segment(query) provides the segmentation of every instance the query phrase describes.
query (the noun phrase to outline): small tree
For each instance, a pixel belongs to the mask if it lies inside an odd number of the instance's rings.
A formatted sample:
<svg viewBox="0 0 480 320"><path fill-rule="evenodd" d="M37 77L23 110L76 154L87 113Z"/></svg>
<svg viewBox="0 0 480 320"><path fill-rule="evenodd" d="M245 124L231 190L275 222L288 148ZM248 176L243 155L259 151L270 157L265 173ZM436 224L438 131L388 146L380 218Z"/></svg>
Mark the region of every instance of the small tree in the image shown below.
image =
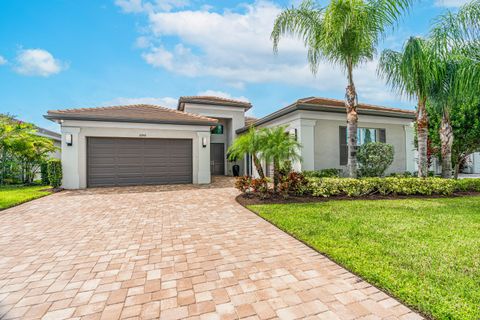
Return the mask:
<svg viewBox="0 0 480 320"><path fill-rule="evenodd" d="M378 142L370 142L372 143L367 143L360 146L358 154L358 158L360 165L359 172L361 176L370 177L378 177L383 176L385 172L388 168L393 162L394 156L394 149L392 145L384 143Z"/></svg>
<svg viewBox="0 0 480 320"><path fill-rule="evenodd" d="M264 171L261 164L260 157L261 150L262 150L265 143L264 137L260 133L259 131L252 127L248 132L242 135L235 139L235 140L228 150L228 158L233 161L233 160L242 159L249 153L252 157L253 163L260 177L260 178L264 179L265 177Z"/></svg>
<svg viewBox="0 0 480 320"><path fill-rule="evenodd" d="M58 159L51 159L47 162L48 164L48 176L50 183L50 184L53 188L57 188L61 186L63 174L62 176L62 170L61 161Z"/></svg>
<svg viewBox="0 0 480 320"><path fill-rule="evenodd" d="M265 139L265 143L262 149L262 155L267 162L273 162L274 168L274 192L278 192L278 185L280 181L280 168L288 161L300 160L301 158L299 152L301 145L295 138L286 131L286 127L280 126L278 127L261 129L261 131Z"/></svg>

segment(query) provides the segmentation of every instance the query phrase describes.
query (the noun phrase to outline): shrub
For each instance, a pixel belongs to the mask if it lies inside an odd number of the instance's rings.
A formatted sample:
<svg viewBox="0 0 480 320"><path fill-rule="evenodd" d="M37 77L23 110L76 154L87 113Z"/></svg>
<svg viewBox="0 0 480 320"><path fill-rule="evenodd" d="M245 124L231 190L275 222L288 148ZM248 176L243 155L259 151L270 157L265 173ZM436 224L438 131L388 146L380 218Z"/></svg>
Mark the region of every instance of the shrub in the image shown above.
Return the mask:
<svg viewBox="0 0 480 320"><path fill-rule="evenodd" d="M262 197L265 197L268 192L268 178L254 178L247 176L237 177L235 184L235 188L241 192L245 194L254 193L258 194Z"/></svg>
<svg viewBox="0 0 480 320"><path fill-rule="evenodd" d="M430 195L434 194L445 195L450 195L457 191L480 191L480 180L464 182L460 180L433 178L420 179L418 178L405 178L397 177L377 178L372 178L351 179L347 178L308 178L308 184L307 189L313 196L326 197L341 195L353 197L364 196L373 194L388 195Z"/></svg>
<svg viewBox="0 0 480 320"><path fill-rule="evenodd" d="M383 176L385 172L388 168L393 162L394 156L394 149L392 145L379 142L370 142L372 143L367 143L360 146L358 151L357 158L360 165L359 174L363 177L378 177Z"/></svg>
<svg viewBox="0 0 480 320"><path fill-rule="evenodd" d="M463 179L455 180L456 182L456 190L460 192L480 192L480 179L472 178L466 178L468 179Z"/></svg>
<svg viewBox="0 0 480 320"><path fill-rule="evenodd" d="M48 178L51 186L54 188L57 188L61 186L62 180L62 170L61 161L58 159L50 159L47 163Z"/></svg>
<svg viewBox="0 0 480 320"><path fill-rule="evenodd" d="M41 184L44 185L49 185L48 172L48 163L46 162L42 162L41 165L40 169L41 173Z"/></svg>
<svg viewBox="0 0 480 320"><path fill-rule="evenodd" d="M279 191L285 196L288 196L289 194L302 195L306 193L307 189L308 181L302 173L291 171L287 176L283 177L279 187Z"/></svg>
<svg viewBox="0 0 480 320"><path fill-rule="evenodd" d="M330 168L326 169L317 170L309 171L303 171L304 176L307 177L325 178L330 177L334 178L335 177L340 177L341 171L340 169L333 168Z"/></svg>

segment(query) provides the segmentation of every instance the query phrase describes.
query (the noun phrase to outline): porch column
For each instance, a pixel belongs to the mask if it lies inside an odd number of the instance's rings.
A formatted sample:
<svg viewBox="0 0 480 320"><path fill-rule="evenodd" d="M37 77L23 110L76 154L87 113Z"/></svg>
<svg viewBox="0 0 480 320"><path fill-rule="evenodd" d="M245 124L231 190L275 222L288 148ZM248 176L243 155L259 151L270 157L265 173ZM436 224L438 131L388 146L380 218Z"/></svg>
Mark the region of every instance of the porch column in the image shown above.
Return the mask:
<svg viewBox="0 0 480 320"><path fill-rule="evenodd" d="M302 171L313 170L315 169L315 128L316 120L299 119L299 130L297 130L298 141L302 144L301 153L302 158L301 169Z"/></svg>
<svg viewBox="0 0 480 320"><path fill-rule="evenodd" d="M197 132L198 139L197 144L198 152L197 163L198 167L196 177L194 175L193 184L207 184L211 182L210 161L210 132ZM206 139L206 147L203 146L204 139ZM194 166L195 164L195 156L194 158Z"/></svg>
<svg viewBox="0 0 480 320"><path fill-rule="evenodd" d="M61 157L63 176L62 183L62 187L66 189L78 189L84 187L80 185L80 166L79 151L82 145L79 136L80 132L80 128L76 127L66 127L62 126L61 129L62 136L61 147ZM66 140L66 135L72 135L72 145L67 145Z"/></svg>

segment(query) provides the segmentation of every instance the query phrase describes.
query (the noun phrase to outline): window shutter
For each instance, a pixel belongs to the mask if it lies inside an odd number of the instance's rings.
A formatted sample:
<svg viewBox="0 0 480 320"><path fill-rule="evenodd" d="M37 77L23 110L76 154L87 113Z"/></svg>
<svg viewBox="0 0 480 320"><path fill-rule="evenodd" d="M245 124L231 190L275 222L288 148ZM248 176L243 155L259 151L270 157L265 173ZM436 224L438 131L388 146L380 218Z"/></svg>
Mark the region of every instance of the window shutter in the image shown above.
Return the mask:
<svg viewBox="0 0 480 320"><path fill-rule="evenodd" d="M347 165L348 161L348 153L347 134L347 127L343 126L339 126L339 139L340 159L340 165Z"/></svg>
<svg viewBox="0 0 480 320"><path fill-rule="evenodd" d="M379 142L386 143L386 129L379 129Z"/></svg>

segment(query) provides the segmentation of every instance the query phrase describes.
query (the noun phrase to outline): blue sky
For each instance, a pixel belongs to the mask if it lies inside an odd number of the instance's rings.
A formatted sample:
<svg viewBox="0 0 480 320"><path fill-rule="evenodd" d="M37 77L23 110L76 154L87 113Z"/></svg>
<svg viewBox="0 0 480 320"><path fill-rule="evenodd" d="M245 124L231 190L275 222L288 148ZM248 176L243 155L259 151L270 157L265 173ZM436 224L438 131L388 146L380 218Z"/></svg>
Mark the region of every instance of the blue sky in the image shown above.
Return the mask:
<svg viewBox="0 0 480 320"><path fill-rule="evenodd" d="M273 55L269 36L273 20L281 9L299 2L290 0L276 1L233 1L167 0L58 0L38 1L1 0L0 8L0 112L12 114L23 120L58 131L56 124L44 119L43 115L50 109L103 106L116 104L151 103L174 107L179 96L205 94L250 100L254 106L252 113L256 117L263 116L300 98L310 96L322 96L343 99L345 83L344 74L327 64L322 65L316 78L310 74L306 60L305 50L300 42L294 39L286 39L281 42L278 56ZM433 0L418 2L409 15L404 18L398 28L387 36L380 48L399 49L409 35L425 35L433 18L448 9L455 9L464 0ZM360 101L412 109L414 104L391 93L375 75L376 63L375 59L355 72L356 83Z"/></svg>

